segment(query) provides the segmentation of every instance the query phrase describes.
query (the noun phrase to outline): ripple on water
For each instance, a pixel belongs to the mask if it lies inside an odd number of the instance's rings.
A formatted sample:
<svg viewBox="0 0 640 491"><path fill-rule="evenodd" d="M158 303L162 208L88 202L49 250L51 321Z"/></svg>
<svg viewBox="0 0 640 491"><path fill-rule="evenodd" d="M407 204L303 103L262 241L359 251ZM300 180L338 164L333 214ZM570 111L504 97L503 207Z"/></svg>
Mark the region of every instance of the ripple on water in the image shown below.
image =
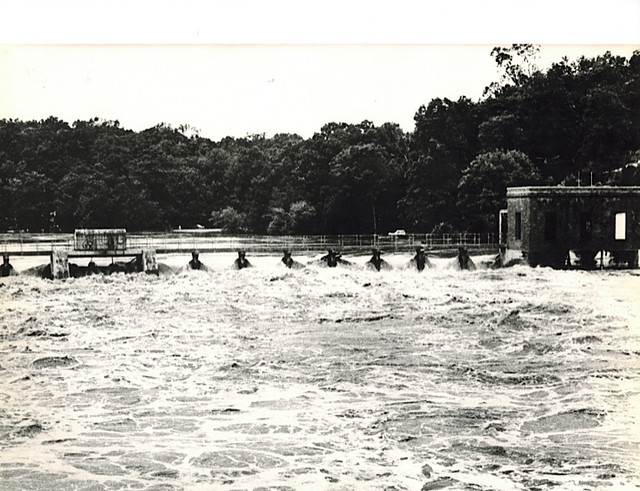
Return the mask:
<svg viewBox="0 0 640 491"><path fill-rule="evenodd" d="M531 421L527 421L522 424L522 431L538 433L561 432L569 432L580 429L584 429L597 427L601 425L605 418L605 412L592 409L579 409L566 412L563 412L542 417Z"/></svg>
<svg viewBox="0 0 640 491"><path fill-rule="evenodd" d="M61 357L55 357L55 356L36 359L33 363L33 367L40 369L47 368L66 367L78 364L77 360L72 357L66 355Z"/></svg>
<svg viewBox="0 0 640 491"><path fill-rule="evenodd" d="M103 491L106 489L104 485L96 481L68 478L68 474L49 472L42 472L34 471L20 478L17 482L13 480L0 480L0 491L49 491L52 489L61 489L75 491Z"/></svg>
<svg viewBox="0 0 640 491"><path fill-rule="evenodd" d="M104 430L113 432L124 433L128 433L134 431L138 429L138 423L134 419L130 418L124 418L120 419L116 419L105 421L94 422L93 427L99 430Z"/></svg>
<svg viewBox="0 0 640 491"><path fill-rule="evenodd" d="M202 453L200 456L192 458L189 462L198 467L213 469L242 469L251 468L256 470L285 466L287 461L274 455L260 451L230 449L223 451L214 451Z"/></svg>
<svg viewBox="0 0 640 491"><path fill-rule="evenodd" d="M91 399L100 401L103 404L107 403L119 406L123 405L126 406L133 405L141 402L140 389L132 387L125 387L113 386L115 387L91 388L87 389L83 392L88 395Z"/></svg>
<svg viewBox="0 0 640 491"><path fill-rule="evenodd" d="M222 489L480 489L619 488L639 482L634 404L639 394L637 363L640 344L634 316L612 311L629 304L640 278L608 273L588 274L524 268L489 273L461 274L436 269L425 273L304 270L284 274L266 265L271 258L257 258L258 267L250 271L152 277L134 275L53 282L17 277L0 295L0 349L1 490Z"/></svg>
<svg viewBox="0 0 640 491"><path fill-rule="evenodd" d="M78 469L84 470L92 474L102 476L123 476L129 473L120 466L113 463L105 457L92 457L90 458L75 458L69 459L69 463L74 467Z"/></svg>
<svg viewBox="0 0 640 491"><path fill-rule="evenodd" d="M10 429L4 436L16 438L31 438L37 435L45 430L42 424L38 423L29 424L18 426Z"/></svg>

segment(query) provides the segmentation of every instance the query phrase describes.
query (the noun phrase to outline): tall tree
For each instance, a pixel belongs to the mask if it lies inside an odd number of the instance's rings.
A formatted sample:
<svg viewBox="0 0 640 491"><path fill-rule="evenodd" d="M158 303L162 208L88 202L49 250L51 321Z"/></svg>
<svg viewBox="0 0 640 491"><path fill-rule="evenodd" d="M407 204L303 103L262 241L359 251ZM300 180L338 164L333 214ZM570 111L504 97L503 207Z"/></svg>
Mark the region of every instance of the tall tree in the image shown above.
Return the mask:
<svg viewBox="0 0 640 491"><path fill-rule="evenodd" d="M382 150L376 144L361 144L350 146L338 154L330 163L331 173L335 183L335 191L332 195L331 204L332 232L345 234L362 233L379 233L378 225L380 205L379 199L385 189L385 183L389 176L389 169L385 164Z"/></svg>
<svg viewBox="0 0 640 491"><path fill-rule="evenodd" d="M458 207L469 232L497 232L497 217L499 210L506 207L506 188L510 186L521 186L539 184L541 178L536 168L525 154L516 150L487 152L478 155L464 172L458 188Z"/></svg>
<svg viewBox="0 0 640 491"><path fill-rule="evenodd" d="M509 47L500 46L492 48L491 55L493 57L500 72L500 80L489 85L484 91L485 96L494 94L506 85L512 85L519 86L531 76L538 71L535 61L540 50L539 45L529 44L513 44Z"/></svg>
<svg viewBox="0 0 640 491"><path fill-rule="evenodd" d="M442 222L457 225L458 215L455 204L457 188L463 170L477 153L477 142L479 115L475 104L467 98L462 97L456 101L445 99L434 99L426 106L421 106L413 119L416 123L411 142L412 155L405 174L406 194L399 202L400 214L406 227L412 230L429 231L436 225Z"/></svg>

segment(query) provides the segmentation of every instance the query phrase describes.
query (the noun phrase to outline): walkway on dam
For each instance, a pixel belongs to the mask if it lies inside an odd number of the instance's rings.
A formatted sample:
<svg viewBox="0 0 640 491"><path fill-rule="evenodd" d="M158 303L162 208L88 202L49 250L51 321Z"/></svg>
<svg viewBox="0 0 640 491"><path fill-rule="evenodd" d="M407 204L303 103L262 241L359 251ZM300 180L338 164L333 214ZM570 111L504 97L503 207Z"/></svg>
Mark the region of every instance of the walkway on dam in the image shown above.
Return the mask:
<svg viewBox="0 0 640 491"><path fill-rule="evenodd" d="M492 253L498 249L497 234L409 234L397 236L387 235L341 235L331 236L317 235L301 236L239 235L229 236L205 233L162 233L126 234L126 251L81 251L83 255L119 256L129 255L134 251L149 249L155 250L157 254L188 253L198 249L201 253L230 252L245 250L254 254L265 254L280 253L283 249L291 250L298 254L310 254L319 253L330 248L347 253L369 253L371 248L376 247L388 253L413 251L417 245L435 253L445 254L457 252L458 248L463 246L473 253ZM72 256L75 250L73 234L11 234L0 234L0 254L7 254L11 256L28 256L49 255L54 249L68 252Z"/></svg>

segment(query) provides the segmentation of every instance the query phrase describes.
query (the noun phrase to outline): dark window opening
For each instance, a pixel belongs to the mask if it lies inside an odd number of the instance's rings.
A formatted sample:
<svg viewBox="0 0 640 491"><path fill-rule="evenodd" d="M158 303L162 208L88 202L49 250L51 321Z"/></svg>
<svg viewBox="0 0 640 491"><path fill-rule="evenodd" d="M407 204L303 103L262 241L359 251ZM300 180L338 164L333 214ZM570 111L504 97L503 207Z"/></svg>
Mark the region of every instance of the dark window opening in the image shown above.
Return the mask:
<svg viewBox="0 0 640 491"><path fill-rule="evenodd" d="M555 241L557 237L557 218L556 213L552 212L545 213L544 232L544 237L546 241Z"/></svg>
<svg viewBox="0 0 640 491"><path fill-rule="evenodd" d="M516 212L515 215L515 239L517 240L521 240L522 236L522 225L521 212Z"/></svg>
<svg viewBox="0 0 640 491"><path fill-rule="evenodd" d="M501 212L500 215L500 222L499 220L500 228L500 242L504 244L505 243L507 242L508 232L508 223L507 214Z"/></svg>
<svg viewBox="0 0 640 491"><path fill-rule="evenodd" d="M587 242L591 241L592 237L592 233L593 221L591 212L582 212L580 215L580 242Z"/></svg>

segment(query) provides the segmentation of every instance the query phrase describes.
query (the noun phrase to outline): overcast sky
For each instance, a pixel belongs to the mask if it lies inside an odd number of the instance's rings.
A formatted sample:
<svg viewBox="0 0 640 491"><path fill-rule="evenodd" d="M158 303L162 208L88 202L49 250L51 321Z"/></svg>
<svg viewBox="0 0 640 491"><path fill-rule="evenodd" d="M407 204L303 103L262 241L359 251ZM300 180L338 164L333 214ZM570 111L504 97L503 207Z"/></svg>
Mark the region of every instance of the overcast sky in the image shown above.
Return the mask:
<svg viewBox="0 0 640 491"><path fill-rule="evenodd" d="M496 30L496 20L480 23L477 11L475 23L491 29L469 34L468 26L475 19L452 10L412 8L413 3L399 2L395 8L365 14L343 7L343 14L326 14L327 6L338 8L345 2L316 3L317 8L293 12L291 20L263 9L265 5L293 6L289 2L217 2L228 10L198 10L186 16L187 8L132 10L121 23L118 8L84 13L78 21L68 16L52 30L46 19L61 12L50 10L50 2L36 2L40 14L28 29L5 19L0 33L0 118L41 119L53 115L68 122L95 117L119 121L123 127L140 130L162 123L192 125L201 135L217 140L226 136L242 137L248 134L288 132L309 137L327 122L397 122L405 131L413 130L413 117L419 106L436 97L455 99L463 95L477 101L486 85L500 77L490 53L492 46L527 41L543 43L537 64L544 68L563 57L594 56L609 51L628 57L640 46L640 2L619 0L613 30L606 36L590 34L584 11L568 11L574 22L556 26L560 11L541 17L539 13L513 12L502 21L509 26L506 33ZM539 36L527 31L529 23L546 19L559 29ZM595 10L592 21L606 26L609 14ZM516 17L522 22L520 32L509 23ZM567 39L565 30L572 26L577 35ZM503 0L490 0L483 5L506 5ZM256 11L237 9L237 4L256 7ZM25 13L14 7L14 19ZM92 15L103 22L85 22ZM77 12L80 3L67 1ZM629 24L628 14L638 16ZM457 28L456 36L445 27Z"/></svg>

